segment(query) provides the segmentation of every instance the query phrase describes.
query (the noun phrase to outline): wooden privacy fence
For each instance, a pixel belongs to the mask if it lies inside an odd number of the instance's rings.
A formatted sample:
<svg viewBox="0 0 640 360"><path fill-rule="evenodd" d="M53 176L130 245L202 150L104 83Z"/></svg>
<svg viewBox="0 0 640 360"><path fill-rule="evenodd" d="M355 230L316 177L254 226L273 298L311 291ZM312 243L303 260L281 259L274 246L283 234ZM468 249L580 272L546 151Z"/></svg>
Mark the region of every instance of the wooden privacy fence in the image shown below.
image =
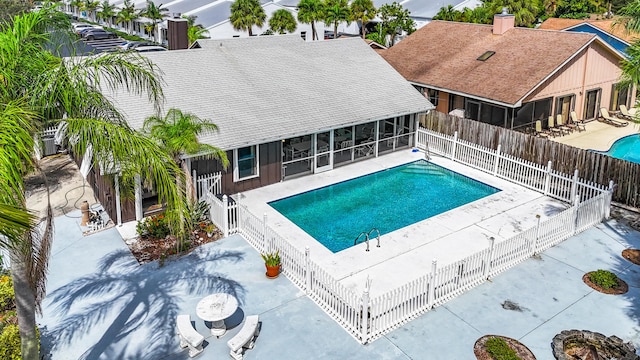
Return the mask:
<svg viewBox="0 0 640 360"><path fill-rule="evenodd" d="M617 185L614 190L612 200L618 203L638 208L640 204L640 164L634 163L591 151L585 150L515 131L472 120L449 115L438 112L432 111L422 120L422 126L429 130L446 135L452 136L457 132L459 139L491 149L497 149L499 145L502 154L528 161L534 164L545 166L551 161L555 170L559 173L572 174L577 170L582 178L593 183L605 184L612 180Z"/></svg>
<svg viewBox="0 0 640 360"><path fill-rule="evenodd" d="M446 302L534 255L600 222L609 215L611 192L607 187L581 179L575 171L565 174L555 169L548 163L544 166L501 153L500 147L493 150L459 139L457 134L450 136L419 128L417 135L417 146L442 155L502 178L509 180L571 204L567 209L543 221L539 217L535 226L498 243L492 237L488 247L456 262L439 267L436 259L422 259L433 263L431 269L414 280L373 298L369 296L371 282L367 281L363 293L359 294L348 288L312 260L309 248L302 251L294 246L269 226L267 216L257 217L243 204L231 203L226 196L218 197L209 192L203 197L210 206L211 220L224 230L225 234L239 232L259 253L279 250L282 266L282 272L359 342L365 344L374 340L429 310Z"/></svg>

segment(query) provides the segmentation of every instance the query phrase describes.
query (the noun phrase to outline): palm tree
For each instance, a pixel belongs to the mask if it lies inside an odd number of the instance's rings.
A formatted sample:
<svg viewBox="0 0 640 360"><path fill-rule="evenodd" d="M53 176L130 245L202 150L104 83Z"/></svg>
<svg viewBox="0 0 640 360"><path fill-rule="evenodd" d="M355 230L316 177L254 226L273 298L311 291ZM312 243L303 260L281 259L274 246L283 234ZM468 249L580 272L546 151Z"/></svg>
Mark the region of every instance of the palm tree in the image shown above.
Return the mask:
<svg viewBox="0 0 640 360"><path fill-rule="evenodd" d="M83 7L84 1L85 0L71 0L69 4L72 9L72 12L77 13L79 13Z"/></svg>
<svg viewBox="0 0 640 360"><path fill-rule="evenodd" d="M90 20L95 21L95 13L97 9L100 5L99 1L86 0L83 4L83 9L87 11L88 12L88 16Z"/></svg>
<svg viewBox="0 0 640 360"><path fill-rule="evenodd" d="M272 31L279 34L291 33L295 32L297 26L297 22L293 16L288 10L284 9L279 9L273 13L269 21L269 26Z"/></svg>
<svg viewBox="0 0 640 360"><path fill-rule="evenodd" d="M377 11L372 1L373 0L355 0L350 4L351 16L350 21L360 21L361 25L362 38L365 39L366 36L365 25L375 17L377 13Z"/></svg>
<svg viewBox="0 0 640 360"><path fill-rule="evenodd" d="M266 14L263 9L258 0L236 0L231 6L231 11L230 20L234 29L238 31L248 31L249 36L253 36L252 29L254 25L261 28L266 20Z"/></svg>
<svg viewBox="0 0 640 360"><path fill-rule="evenodd" d="M103 1L100 5L100 9L97 13L98 18L103 19L101 20L106 20L108 26L111 27L111 23L112 19L116 14L115 9L115 5L110 4L108 0L103 0Z"/></svg>
<svg viewBox="0 0 640 360"><path fill-rule="evenodd" d="M164 18L168 17L168 9L162 7L163 3L157 6L151 1L147 1L146 7L139 15L147 18L151 20L151 23L149 27L145 26L145 29L150 29L153 33L153 37L155 42L160 42L156 36L158 31L157 25L164 20Z"/></svg>
<svg viewBox="0 0 640 360"><path fill-rule="evenodd" d="M622 25L629 32L636 33L640 33L640 0L633 0L626 5L622 7L618 13L622 17L614 22L614 26Z"/></svg>
<svg viewBox="0 0 640 360"><path fill-rule="evenodd" d="M326 0L324 7L325 8L324 15L324 20L325 24L333 24L334 39L337 39L338 25L342 22L346 22L349 26L351 17L349 6L347 0Z"/></svg>
<svg viewBox="0 0 640 360"><path fill-rule="evenodd" d="M119 24L126 24L126 28L128 33L132 34L132 22L139 18L138 12L135 9L135 5L129 0L125 0L122 6L122 8L118 13L115 21Z"/></svg>
<svg viewBox="0 0 640 360"><path fill-rule="evenodd" d="M200 24L194 24L198 16L192 15L184 15L181 17L187 19L188 25L188 30L187 34L188 36L189 46L199 39L204 39L208 38L208 31Z"/></svg>
<svg viewBox="0 0 640 360"><path fill-rule="evenodd" d="M161 148L172 157L176 164L182 168L186 179L189 197L195 196L192 187L193 183L186 162L180 157L183 155L191 155L202 154L206 158L218 159L222 164L224 168L227 168L229 161L226 155L226 152L212 145L200 143L197 137L204 132L214 132L218 130L217 125L206 119L202 119L195 115L190 113L183 113L182 110L171 108L164 117L152 116L146 119L143 126L143 131L149 134L151 138L156 140Z"/></svg>
<svg viewBox="0 0 640 360"><path fill-rule="evenodd" d="M0 110L0 180L0 218L10 218L16 215L15 207L23 217L26 210L24 198L24 178L37 164L32 163L33 138L44 120L54 121L65 115L69 124L68 134L77 140L71 144L73 152L82 155L90 144L93 149L95 165L115 163L119 165L123 182L130 182L136 173L153 180L162 202L167 203L167 214L172 228L178 236L184 238L184 221L186 210L185 191L175 179L183 179L182 172L172 159L156 142L133 130L123 121L123 117L107 97L102 95L101 89L126 90L139 95L146 94L149 100L158 107L163 97L156 67L148 60L136 53L122 52L105 53L95 57L71 58L65 61L44 50L50 42L49 24L64 18L64 14L52 9L16 16L11 24L0 30ZM1 245L10 252L12 277L14 283L23 360L39 360L35 318L45 291L45 278L51 238L51 210L49 206L42 226L33 226L30 231L19 234L19 224L0 230L5 237Z"/></svg>
<svg viewBox="0 0 640 360"><path fill-rule="evenodd" d="M315 24L316 22L324 19L324 3L320 0L301 0L298 5L298 21L304 23L311 24L313 40L319 40Z"/></svg>

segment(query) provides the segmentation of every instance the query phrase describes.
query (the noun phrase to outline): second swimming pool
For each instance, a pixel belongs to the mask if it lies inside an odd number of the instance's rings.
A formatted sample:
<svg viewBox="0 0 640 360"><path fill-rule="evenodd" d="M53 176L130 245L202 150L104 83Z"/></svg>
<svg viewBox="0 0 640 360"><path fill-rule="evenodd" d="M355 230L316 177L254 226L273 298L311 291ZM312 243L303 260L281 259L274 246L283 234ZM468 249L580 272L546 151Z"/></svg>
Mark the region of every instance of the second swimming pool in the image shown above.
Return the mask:
<svg viewBox="0 0 640 360"><path fill-rule="evenodd" d="M501 190L420 159L414 162L278 200L270 202L271 206L334 253L353 246L355 238L361 233L377 228L383 235L495 193Z"/></svg>

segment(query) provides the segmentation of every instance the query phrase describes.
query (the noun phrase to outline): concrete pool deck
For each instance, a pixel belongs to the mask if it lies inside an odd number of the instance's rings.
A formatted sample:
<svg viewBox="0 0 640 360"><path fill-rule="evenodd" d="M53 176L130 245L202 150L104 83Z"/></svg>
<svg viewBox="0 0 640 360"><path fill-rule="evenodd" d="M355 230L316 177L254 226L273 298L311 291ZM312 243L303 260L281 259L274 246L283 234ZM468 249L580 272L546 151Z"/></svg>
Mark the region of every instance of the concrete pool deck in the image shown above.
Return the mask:
<svg viewBox="0 0 640 360"><path fill-rule="evenodd" d="M585 124L586 131L575 131L567 135L556 137L549 137L550 140L587 150L606 151L610 149L614 142L626 136L639 133L639 124L631 122L626 127L617 127L598 121L592 121Z"/></svg>
<svg viewBox="0 0 640 360"><path fill-rule="evenodd" d="M568 205L523 187L441 157L431 156L431 162L500 189L497 193L381 236L381 247L377 249L375 240L370 241L370 252L365 251L366 244L362 243L336 253L330 251L270 206L268 202L425 158L423 152L402 151L337 168L331 171L290 180L242 193L239 200L256 216L266 215L268 224L282 237L302 252L308 246L312 260L347 287L358 293L363 292L367 278L374 280L369 294L373 297L387 292L431 272L432 260L437 258L438 266L445 266L489 247L491 236L498 243L536 225L536 215L540 214L542 221L566 209ZM353 232L355 237L359 231L368 231L368 228Z"/></svg>
<svg viewBox="0 0 640 360"><path fill-rule="evenodd" d="M550 343L554 335L563 330L585 329L619 337L640 347L640 267L624 260L620 252L626 248L640 248L640 233L615 220L610 220L575 236L544 252L538 258L531 258L441 306L434 309L367 345L361 345L355 340L284 276L271 280L264 278L264 265L257 252L240 236L236 235L203 246L180 258L167 260L162 267L158 262L138 265L116 230L112 228L89 236L82 236L76 213L55 218L55 235L49 269L48 292L43 304L43 315L37 319L40 328L44 358L55 360L87 359L168 360L188 360L187 352L179 348L175 330L175 314L189 314L198 332L206 336L204 353L195 359L223 359L229 357L226 342L239 331L238 325L245 315L259 314L262 328L254 349L246 352L245 359L264 359L473 360L473 343L483 335L496 334L515 338L530 348L538 360L553 360ZM196 304L203 296L220 291L235 294L241 307L227 322L230 331L220 339L212 338L208 329L195 313ZM595 292L581 281L582 274L596 269L606 269L614 272L629 284L630 291L623 295L608 295Z"/></svg>

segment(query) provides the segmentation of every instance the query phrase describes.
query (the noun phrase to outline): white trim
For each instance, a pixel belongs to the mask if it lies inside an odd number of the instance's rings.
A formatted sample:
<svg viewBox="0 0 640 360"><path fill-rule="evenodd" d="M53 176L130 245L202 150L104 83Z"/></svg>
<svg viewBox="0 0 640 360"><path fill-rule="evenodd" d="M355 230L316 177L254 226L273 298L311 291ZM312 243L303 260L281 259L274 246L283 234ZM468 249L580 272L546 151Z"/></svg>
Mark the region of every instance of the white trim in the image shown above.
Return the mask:
<svg viewBox="0 0 640 360"><path fill-rule="evenodd" d="M453 94L482 101L485 102L507 107L512 108L518 107L513 104L510 104L490 99L462 92L455 91L450 89L425 84L412 81L409 81L410 84L428 88L448 93L449 94ZM414 114L420 114L419 112Z"/></svg>
<svg viewBox="0 0 640 360"><path fill-rule="evenodd" d="M233 149L233 181L238 182L255 178L259 178L260 174L259 147L261 146L259 144L255 145L249 145L242 148L251 147L255 147L255 174L247 177L240 178L239 174L238 163L238 149L240 148Z"/></svg>

